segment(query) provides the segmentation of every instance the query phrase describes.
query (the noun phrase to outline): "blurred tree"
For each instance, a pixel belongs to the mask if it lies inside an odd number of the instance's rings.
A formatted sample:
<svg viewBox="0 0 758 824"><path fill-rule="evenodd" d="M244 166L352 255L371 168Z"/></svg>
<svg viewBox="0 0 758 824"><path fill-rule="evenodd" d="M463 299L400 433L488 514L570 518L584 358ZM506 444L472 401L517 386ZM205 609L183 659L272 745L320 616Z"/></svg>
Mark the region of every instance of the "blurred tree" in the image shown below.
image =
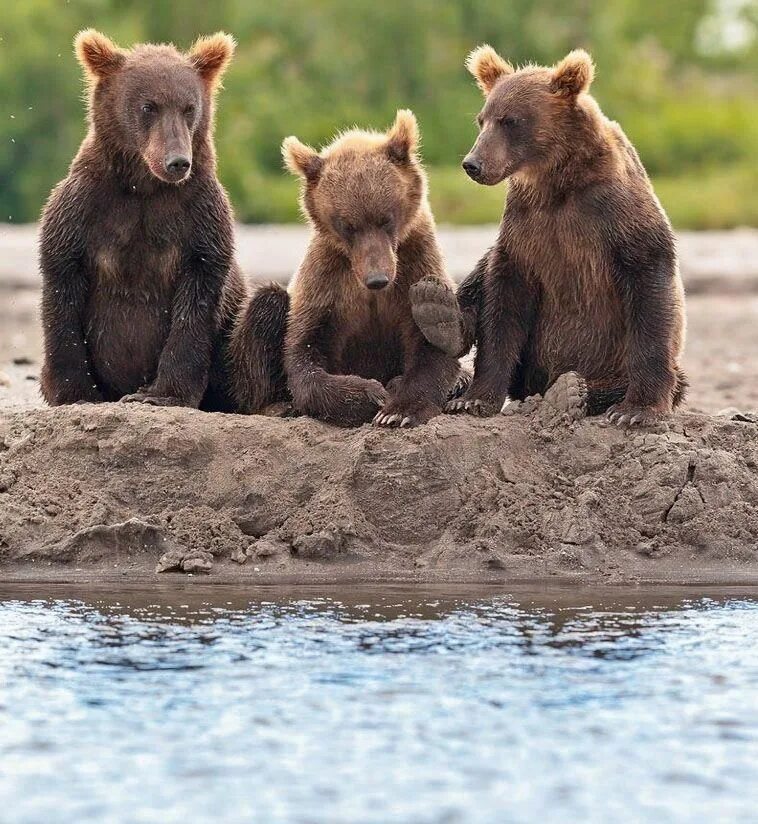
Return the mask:
<svg viewBox="0 0 758 824"><path fill-rule="evenodd" d="M420 120L428 165L453 168L472 142L480 98L462 64L466 54L476 43L489 42L514 63L552 63L572 48L583 45L593 53L599 70L594 90L606 114L620 120L653 175L690 178L694 187L702 174L734 179L722 171L741 169L754 176L758 167L758 118L756 111L758 52L756 0L681 0L669 4L644 0L511 0L507 4L484 0L258 0L151 0L29 0L4 5L0 28L0 220L34 220L51 186L62 177L84 132L80 73L72 53L71 42L78 29L94 25L125 46L141 40L170 41L185 49L199 35L224 28L240 42L220 100L217 135L221 175L243 220L295 217L295 183L280 181L280 140L290 132L318 146L340 129L356 124L385 128L398 107L413 107ZM457 197L472 197L463 176L447 175L442 218L466 219ZM739 220L740 209L728 209L728 221Z"/></svg>

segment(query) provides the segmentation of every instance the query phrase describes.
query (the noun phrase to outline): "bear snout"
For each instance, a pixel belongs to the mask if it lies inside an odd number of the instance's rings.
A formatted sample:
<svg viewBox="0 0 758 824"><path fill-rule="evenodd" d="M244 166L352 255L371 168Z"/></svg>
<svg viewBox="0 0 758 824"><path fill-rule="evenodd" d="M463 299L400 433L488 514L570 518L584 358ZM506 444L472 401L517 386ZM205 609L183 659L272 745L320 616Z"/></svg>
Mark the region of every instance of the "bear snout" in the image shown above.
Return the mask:
<svg viewBox="0 0 758 824"><path fill-rule="evenodd" d="M379 271L373 271L368 273L364 281L366 288L373 290L380 290L385 288L390 282L390 278L385 272Z"/></svg>
<svg viewBox="0 0 758 824"><path fill-rule="evenodd" d="M478 181L482 175L482 164L479 159L471 155L467 155L462 162L462 168L471 179Z"/></svg>
<svg viewBox="0 0 758 824"><path fill-rule="evenodd" d="M190 171L191 165L191 160L183 154L172 154L166 156L164 163L164 167L167 174L173 179L177 181L184 179Z"/></svg>

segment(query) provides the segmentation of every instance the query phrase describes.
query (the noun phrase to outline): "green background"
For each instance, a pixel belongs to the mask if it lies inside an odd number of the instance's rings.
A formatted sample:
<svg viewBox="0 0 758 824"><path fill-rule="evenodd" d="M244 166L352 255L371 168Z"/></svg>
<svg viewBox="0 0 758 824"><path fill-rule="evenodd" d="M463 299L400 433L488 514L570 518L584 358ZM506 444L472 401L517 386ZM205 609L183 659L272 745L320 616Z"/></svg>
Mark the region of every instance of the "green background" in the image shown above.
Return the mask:
<svg viewBox="0 0 758 824"><path fill-rule="evenodd" d="M639 151L676 226L680 228L718 228L758 223L758 121L756 112L758 51L756 2L737 0L679 0L672 2L561 0L393 0L366 2L362 0L214 0L175 2L137 0L28 0L3 4L0 22L0 220L34 221L50 188L62 177L85 131L80 72L72 53L72 39L79 29L93 25L125 47L139 40L170 41L186 49L198 35L222 29L232 33L240 43L220 97L217 133L221 179L230 192L239 219L250 222L298 220L297 184L281 171L279 147L283 136L293 133L316 146L352 124L386 128L398 107L411 107L419 118L435 213L439 222L496 222L502 207L503 189L486 189L469 182L457 166L475 137L474 117L482 99L462 63L469 49L487 41L512 62L553 63L577 45L590 49L598 68L593 90L607 116L619 120Z"/></svg>

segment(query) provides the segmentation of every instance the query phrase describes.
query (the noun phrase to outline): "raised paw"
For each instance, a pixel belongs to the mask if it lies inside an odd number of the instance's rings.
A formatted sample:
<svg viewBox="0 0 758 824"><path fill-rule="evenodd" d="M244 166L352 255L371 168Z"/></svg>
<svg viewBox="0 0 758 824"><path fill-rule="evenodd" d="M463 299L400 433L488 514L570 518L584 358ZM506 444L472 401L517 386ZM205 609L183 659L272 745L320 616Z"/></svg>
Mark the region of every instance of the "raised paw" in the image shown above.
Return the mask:
<svg viewBox="0 0 758 824"><path fill-rule="evenodd" d="M411 286L410 291L411 311L417 325L429 343L451 356L458 357L464 346L460 311L456 295L452 289L443 282L432 278L424 278Z"/></svg>
<svg viewBox="0 0 758 824"><path fill-rule="evenodd" d="M628 406L623 402L610 407L607 413L607 420L612 424L620 427L639 426L652 426L659 422L665 417L665 413L652 407L638 407Z"/></svg>

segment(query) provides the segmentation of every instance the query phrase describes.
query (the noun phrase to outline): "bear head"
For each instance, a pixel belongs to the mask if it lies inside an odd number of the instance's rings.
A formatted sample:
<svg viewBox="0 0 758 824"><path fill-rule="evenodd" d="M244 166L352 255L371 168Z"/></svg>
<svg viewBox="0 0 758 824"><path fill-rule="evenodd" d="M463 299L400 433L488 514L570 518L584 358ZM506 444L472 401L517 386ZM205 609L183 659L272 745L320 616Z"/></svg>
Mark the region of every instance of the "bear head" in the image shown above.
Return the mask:
<svg viewBox="0 0 758 824"><path fill-rule="evenodd" d="M144 162L151 174L165 183L175 184L186 180L191 174L194 153L208 137L212 128L214 96L224 72L234 52L235 42L231 36L221 33L199 39L187 53L181 53L171 45L138 45L128 50L120 49L101 33L90 29L79 33L75 40L75 52L85 72L89 87L89 107L91 126L105 149L130 161L136 158Z"/></svg>
<svg viewBox="0 0 758 824"><path fill-rule="evenodd" d="M516 70L489 46L484 45L469 53L466 64L485 97L485 103L477 117L480 131L476 142L461 164L467 174L477 182L486 185L494 185L513 175L528 175L552 168L572 153L572 138L596 106L586 93L593 78L594 68L590 56L583 50L574 50L552 68L529 66Z"/></svg>
<svg viewBox="0 0 758 824"><path fill-rule="evenodd" d="M399 110L392 126L384 133L352 130L342 134L319 152L293 137L286 138L281 148L287 169L302 178L301 202L303 210L319 234L349 259L353 273L367 289L382 289L394 283L397 270L397 249L412 227L426 196L426 179L417 154L419 138L416 118L409 110Z"/></svg>

